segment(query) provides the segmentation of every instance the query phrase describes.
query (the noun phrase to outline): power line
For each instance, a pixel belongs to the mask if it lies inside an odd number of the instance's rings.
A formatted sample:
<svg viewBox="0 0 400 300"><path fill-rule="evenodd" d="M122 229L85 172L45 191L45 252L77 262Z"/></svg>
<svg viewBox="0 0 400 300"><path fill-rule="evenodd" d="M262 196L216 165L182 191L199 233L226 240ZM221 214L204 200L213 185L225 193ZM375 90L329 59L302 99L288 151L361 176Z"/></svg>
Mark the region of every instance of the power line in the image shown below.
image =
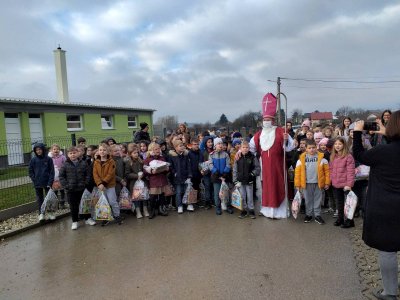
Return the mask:
<svg viewBox="0 0 400 300"><path fill-rule="evenodd" d="M327 80L321 79L301 78L289 78L281 77L281 80L301 81L311 82L315 82L334 83L352 83L369 84L373 84L392 83L400 83L400 80L396 80L376 81L367 81L347 80Z"/></svg>
<svg viewBox="0 0 400 300"><path fill-rule="evenodd" d="M312 87L308 86L298 86L286 85L283 87L288 88L294 88L313 89L346 89L350 90L354 89L355 90L360 90L379 89L400 89L400 86L397 87L393 86L389 86L371 87L337 87L319 86Z"/></svg>

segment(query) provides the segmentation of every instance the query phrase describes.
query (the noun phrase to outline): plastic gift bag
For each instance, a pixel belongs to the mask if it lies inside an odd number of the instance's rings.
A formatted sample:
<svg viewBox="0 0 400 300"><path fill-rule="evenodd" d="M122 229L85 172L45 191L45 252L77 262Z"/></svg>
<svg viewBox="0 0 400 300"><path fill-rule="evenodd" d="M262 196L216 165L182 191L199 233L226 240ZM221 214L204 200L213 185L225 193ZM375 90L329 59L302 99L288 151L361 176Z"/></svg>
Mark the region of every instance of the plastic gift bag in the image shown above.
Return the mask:
<svg viewBox="0 0 400 300"><path fill-rule="evenodd" d="M90 193L86 188L83 193L80 201L79 210L79 214L91 214L92 210L92 193Z"/></svg>
<svg viewBox="0 0 400 300"><path fill-rule="evenodd" d="M345 201L344 210L344 214L347 219L353 219L354 213L357 205L357 201L358 199L356 195L353 191L350 191L347 196Z"/></svg>
<svg viewBox="0 0 400 300"><path fill-rule="evenodd" d="M120 192L118 200L120 208L120 209L127 210L131 210L132 208L132 202L129 191L126 187L123 187Z"/></svg>
<svg viewBox="0 0 400 300"><path fill-rule="evenodd" d="M164 196L166 196L166 197L175 195L175 190L172 184L170 183L168 183L168 185L164 187Z"/></svg>
<svg viewBox="0 0 400 300"><path fill-rule="evenodd" d="M302 198L300 191L297 191L294 198L292 202L291 208L292 214L295 219L297 219L298 213L299 213L301 204Z"/></svg>
<svg viewBox="0 0 400 300"><path fill-rule="evenodd" d="M234 189L231 196L231 205L236 208L240 210L243 210L243 201L242 196L239 190L239 188L234 188Z"/></svg>
<svg viewBox="0 0 400 300"><path fill-rule="evenodd" d="M288 176L289 182L294 182L294 174L295 176L294 172L295 173L293 168L291 165L290 168L288 170Z"/></svg>
<svg viewBox="0 0 400 300"><path fill-rule="evenodd" d="M148 200L149 198L149 191L144 182L140 179L138 179L135 183L133 189L132 196L131 194L131 199L134 201Z"/></svg>
<svg viewBox="0 0 400 300"><path fill-rule="evenodd" d="M45 214L47 212L54 212L57 210L58 206L58 200L57 196L52 189L49 189L49 190L45 198L41 207L41 214Z"/></svg>
<svg viewBox="0 0 400 300"><path fill-rule="evenodd" d="M229 202L229 187L225 181L222 181L221 187L219 193L219 197L221 201L221 203L226 204Z"/></svg>
<svg viewBox="0 0 400 300"><path fill-rule="evenodd" d="M189 185L188 183L184 193L182 200L182 203L185 204L189 204L189 196L192 189L193 191L193 187L191 183Z"/></svg>
<svg viewBox="0 0 400 300"><path fill-rule="evenodd" d="M102 191L100 198L95 207L95 220L102 221L109 221L113 220L111 209L111 208L106 197L104 193Z"/></svg>
<svg viewBox="0 0 400 300"><path fill-rule="evenodd" d="M92 191L91 197L92 201L92 207L94 208L98 201L99 201L101 194L100 190L96 187L94 187Z"/></svg>
<svg viewBox="0 0 400 300"><path fill-rule="evenodd" d="M356 169L356 175L355 173L356 180L360 180L367 179L369 178L370 168L369 166L363 165L359 165Z"/></svg>

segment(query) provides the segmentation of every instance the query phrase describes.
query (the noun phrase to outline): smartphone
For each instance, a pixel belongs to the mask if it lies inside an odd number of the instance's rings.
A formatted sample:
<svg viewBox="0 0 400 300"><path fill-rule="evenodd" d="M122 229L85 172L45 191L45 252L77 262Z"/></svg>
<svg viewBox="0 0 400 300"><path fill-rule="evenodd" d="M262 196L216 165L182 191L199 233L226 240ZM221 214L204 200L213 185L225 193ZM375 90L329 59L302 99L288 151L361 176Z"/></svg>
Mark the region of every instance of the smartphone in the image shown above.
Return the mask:
<svg viewBox="0 0 400 300"><path fill-rule="evenodd" d="M378 131L378 126L377 122L365 122L364 125L364 130L369 131Z"/></svg>

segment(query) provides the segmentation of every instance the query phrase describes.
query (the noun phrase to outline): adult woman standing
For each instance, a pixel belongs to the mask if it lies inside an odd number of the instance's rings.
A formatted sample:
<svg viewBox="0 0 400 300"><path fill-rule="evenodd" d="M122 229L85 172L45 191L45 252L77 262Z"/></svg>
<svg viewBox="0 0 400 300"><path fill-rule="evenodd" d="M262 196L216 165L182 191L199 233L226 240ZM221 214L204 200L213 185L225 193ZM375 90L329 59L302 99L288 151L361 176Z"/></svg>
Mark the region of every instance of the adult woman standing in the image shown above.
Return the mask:
<svg viewBox="0 0 400 300"><path fill-rule="evenodd" d="M399 218L400 206L400 111L396 111L392 115L390 120L387 125L386 129L382 128L379 133L384 134L390 140L390 144L378 146L366 152L362 143L362 133L364 122L360 121L356 122L354 130L353 153L356 160L371 167L368 188L367 199L364 207L365 213L363 231L363 239L366 244L371 247L379 250L379 263L382 277L383 289L375 292L375 296L379 299L397 299L398 289L398 270L397 253L400 249L400 218Z"/></svg>

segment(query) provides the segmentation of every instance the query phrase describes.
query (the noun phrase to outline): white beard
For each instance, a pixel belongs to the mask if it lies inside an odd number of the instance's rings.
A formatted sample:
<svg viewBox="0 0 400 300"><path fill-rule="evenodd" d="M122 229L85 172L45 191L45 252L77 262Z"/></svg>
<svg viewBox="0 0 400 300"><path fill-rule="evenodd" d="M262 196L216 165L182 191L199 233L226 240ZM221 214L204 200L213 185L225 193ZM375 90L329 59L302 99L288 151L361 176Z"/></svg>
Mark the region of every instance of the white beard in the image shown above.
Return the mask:
<svg viewBox="0 0 400 300"><path fill-rule="evenodd" d="M275 134L277 126L273 126L270 128L263 128L260 137L260 146L263 151L267 151L271 148L274 143L275 139Z"/></svg>

